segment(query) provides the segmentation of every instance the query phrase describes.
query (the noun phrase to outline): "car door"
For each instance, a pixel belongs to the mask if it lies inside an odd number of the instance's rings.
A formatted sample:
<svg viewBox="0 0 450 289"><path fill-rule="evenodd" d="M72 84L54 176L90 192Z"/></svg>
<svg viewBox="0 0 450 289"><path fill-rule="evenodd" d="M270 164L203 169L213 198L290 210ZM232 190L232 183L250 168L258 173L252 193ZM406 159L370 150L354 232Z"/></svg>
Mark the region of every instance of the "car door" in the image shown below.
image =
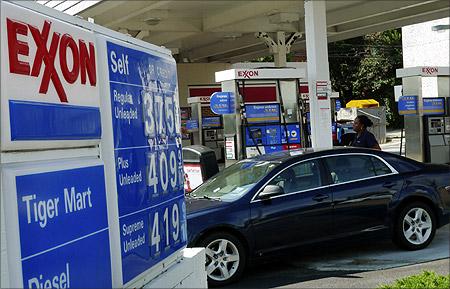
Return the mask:
<svg viewBox="0 0 450 289"><path fill-rule="evenodd" d="M332 201L331 196L327 191L327 187L323 185L323 178L325 171L324 167L319 159L298 162L286 168L281 171L265 185L278 185L283 188L283 193L266 200L259 198L259 194L256 194L250 205L252 231L255 237L255 251L257 254L288 247L323 238L329 236L331 232L331 218L332 212L331 203Z"/></svg>
<svg viewBox="0 0 450 289"><path fill-rule="evenodd" d="M333 225L334 233L340 235L355 233L367 230L374 230L382 228L386 223L387 216L389 205L393 198L398 195L403 185L403 179L391 166L380 157L369 154L346 154L344 155L331 156L324 159L326 166L329 170L331 182L330 188L333 193Z"/></svg>

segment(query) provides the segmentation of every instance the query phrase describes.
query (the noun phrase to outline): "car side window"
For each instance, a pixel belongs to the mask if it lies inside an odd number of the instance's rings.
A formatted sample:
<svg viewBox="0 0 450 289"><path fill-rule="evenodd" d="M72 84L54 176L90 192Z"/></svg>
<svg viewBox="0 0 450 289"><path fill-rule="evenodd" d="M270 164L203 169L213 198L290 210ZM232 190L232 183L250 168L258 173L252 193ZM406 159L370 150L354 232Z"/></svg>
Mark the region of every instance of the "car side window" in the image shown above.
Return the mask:
<svg viewBox="0 0 450 289"><path fill-rule="evenodd" d="M383 162L377 158L373 157L371 157L373 163L375 174L378 176L382 175L391 174L392 172L392 170Z"/></svg>
<svg viewBox="0 0 450 289"><path fill-rule="evenodd" d="M343 155L341 156L336 156L325 158L325 161L330 171L332 182L336 184L346 182L363 179L366 178L376 176L376 171L374 167L374 163L372 161L373 157L364 155Z"/></svg>
<svg viewBox="0 0 450 289"><path fill-rule="evenodd" d="M316 160L306 161L292 166L286 169L277 175L268 185L277 185L283 188L284 194L300 191L311 189L321 186L321 181L320 172L318 164Z"/></svg>

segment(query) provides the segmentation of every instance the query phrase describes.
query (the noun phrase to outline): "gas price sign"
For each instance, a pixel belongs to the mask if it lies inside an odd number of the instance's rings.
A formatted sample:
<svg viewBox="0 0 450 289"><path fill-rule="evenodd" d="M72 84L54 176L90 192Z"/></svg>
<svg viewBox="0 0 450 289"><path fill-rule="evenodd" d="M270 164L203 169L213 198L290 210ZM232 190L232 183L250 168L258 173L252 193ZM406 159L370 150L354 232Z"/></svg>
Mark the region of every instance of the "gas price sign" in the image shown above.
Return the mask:
<svg viewBox="0 0 450 289"><path fill-rule="evenodd" d="M111 105L113 124L116 176L118 199L123 281L124 284L186 245L186 225L184 201L184 176L182 162L179 107L178 103L176 65L174 61L158 57L142 51L107 42Z"/></svg>

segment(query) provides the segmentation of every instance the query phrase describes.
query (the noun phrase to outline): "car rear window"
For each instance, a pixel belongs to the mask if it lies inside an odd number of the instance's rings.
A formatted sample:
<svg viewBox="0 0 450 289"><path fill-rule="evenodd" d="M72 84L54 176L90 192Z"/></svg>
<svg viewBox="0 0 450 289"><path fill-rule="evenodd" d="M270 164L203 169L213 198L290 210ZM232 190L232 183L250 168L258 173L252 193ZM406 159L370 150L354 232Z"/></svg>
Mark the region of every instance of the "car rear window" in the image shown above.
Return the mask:
<svg viewBox="0 0 450 289"><path fill-rule="evenodd" d="M325 158L325 161L330 171L331 176L333 183L340 183L358 180L392 173L392 170L383 162L377 158L373 156L367 155L358 155L346 155L334 156Z"/></svg>

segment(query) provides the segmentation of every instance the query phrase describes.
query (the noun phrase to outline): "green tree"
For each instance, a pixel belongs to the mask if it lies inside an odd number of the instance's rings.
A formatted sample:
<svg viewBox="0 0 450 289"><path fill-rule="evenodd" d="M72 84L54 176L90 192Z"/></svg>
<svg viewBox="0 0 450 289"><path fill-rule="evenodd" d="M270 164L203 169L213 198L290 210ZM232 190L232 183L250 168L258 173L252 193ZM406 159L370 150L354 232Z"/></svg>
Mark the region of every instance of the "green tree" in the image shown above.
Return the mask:
<svg viewBox="0 0 450 289"><path fill-rule="evenodd" d="M396 79L396 69L403 67L402 60L402 48L401 29L396 29L375 33L364 36L331 43L328 46L330 77L333 89L340 93L340 99L344 104L353 99L376 99L381 105L386 107L386 115L388 126L393 127L401 127L402 123L402 118L398 115L397 105L394 98L394 85L401 84L401 79ZM269 62L274 60L272 55L253 60L253 62ZM287 56L288 61L294 58L292 53Z"/></svg>
<svg viewBox="0 0 450 289"><path fill-rule="evenodd" d="M330 76L334 90L340 92L341 100L345 103L353 99L374 99L380 102L380 104L386 107L386 116L389 127L400 127L402 120L398 114L397 105L394 98L394 85L401 84L401 80L396 78L396 69L402 67L402 56L401 29L396 29L370 34L365 36L329 44L329 52Z"/></svg>

